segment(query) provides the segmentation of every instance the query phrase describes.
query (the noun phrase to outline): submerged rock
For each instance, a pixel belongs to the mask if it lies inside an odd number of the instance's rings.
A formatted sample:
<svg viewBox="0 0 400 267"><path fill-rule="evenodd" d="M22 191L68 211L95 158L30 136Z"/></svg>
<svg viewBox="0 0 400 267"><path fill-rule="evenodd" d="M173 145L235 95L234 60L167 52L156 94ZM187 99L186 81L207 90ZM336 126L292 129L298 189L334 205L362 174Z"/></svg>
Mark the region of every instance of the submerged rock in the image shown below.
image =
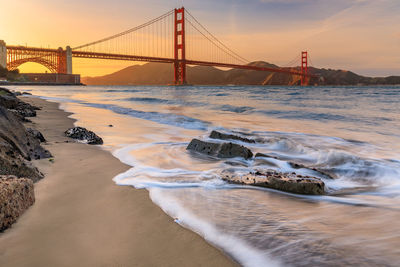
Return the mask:
<svg viewBox="0 0 400 267"><path fill-rule="evenodd" d="M18 178L14 176L0 176L0 231L3 231L12 225L23 212L35 202L35 198L34 194L33 183L31 179L22 178Z"/></svg>
<svg viewBox="0 0 400 267"><path fill-rule="evenodd" d="M324 177L325 178L335 179L337 178L335 174L332 172L328 170L322 169L324 168L319 168L311 166L307 166L301 163L291 162L289 161L288 163L292 168L297 169L308 169L318 173ZM255 158L271 158L280 160L284 160L284 159L274 156L261 153L256 153Z"/></svg>
<svg viewBox="0 0 400 267"><path fill-rule="evenodd" d="M103 144L103 142L102 138L97 135L93 132L86 129L82 127L73 127L75 128L71 128L66 131L65 130L65 135L68 137L75 139L81 140L87 143L92 145Z"/></svg>
<svg viewBox="0 0 400 267"><path fill-rule="evenodd" d="M197 139L193 139L189 144L186 149L194 151L211 156L215 156L219 158L227 158L242 157L246 159L252 158L253 154L249 149L243 146L237 144L231 143L222 143L224 144L201 141Z"/></svg>
<svg viewBox="0 0 400 267"><path fill-rule="evenodd" d="M321 179L314 177L298 175L294 173L280 173L273 170L260 170L243 175L236 174L236 173L229 170L226 170L221 173L222 179L230 183L256 186L270 188L292 193L303 194L316 195L320 195L325 193L325 184Z"/></svg>
<svg viewBox="0 0 400 267"><path fill-rule="evenodd" d="M210 138L214 139L227 140L236 140L248 143L256 143L255 140L239 136L238 135L226 134L213 130L210 135Z"/></svg>

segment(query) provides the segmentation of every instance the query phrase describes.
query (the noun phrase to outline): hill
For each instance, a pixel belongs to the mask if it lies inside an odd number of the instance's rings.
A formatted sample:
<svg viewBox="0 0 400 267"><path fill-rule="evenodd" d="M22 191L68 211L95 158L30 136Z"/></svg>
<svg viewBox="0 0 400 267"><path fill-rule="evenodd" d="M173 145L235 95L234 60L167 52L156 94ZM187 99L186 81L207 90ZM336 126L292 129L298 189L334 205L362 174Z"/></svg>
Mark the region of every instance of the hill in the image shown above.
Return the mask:
<svg viewBox="0 0 400 267"><path fill-rule="evenodd" d="M295 75L289 75L281 73L262 72L258 71L237 69L222 70L214 67L198 66L187 66L187 78L189 84L204 85L296 85L300 83L300 77ZM173 68L172 64L158 63L148 63L143 65L134 65L108 75L95 77L83 77L82 82L89 85L165 85L173 83ZM400 84L400 76L380 77L367 77L359 75L350 71L340 70L311 68L308 69L310 73L318 75L320 77L311 79L310 84L319 85L387 85ZM278 66L262 61L258 61L248 64L263 67L278 68Z"/></svg>

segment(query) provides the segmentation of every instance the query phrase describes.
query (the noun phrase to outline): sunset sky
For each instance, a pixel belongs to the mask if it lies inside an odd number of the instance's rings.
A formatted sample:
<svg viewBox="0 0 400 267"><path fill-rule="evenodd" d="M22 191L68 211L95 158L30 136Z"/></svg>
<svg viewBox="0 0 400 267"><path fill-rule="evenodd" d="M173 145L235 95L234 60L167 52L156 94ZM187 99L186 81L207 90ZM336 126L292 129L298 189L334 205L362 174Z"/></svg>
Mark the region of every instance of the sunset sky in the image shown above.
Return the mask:
<svg viewBox="0 0 400 267"><path fill-rule="evenodd" d="M7 44L57 48L69 45L73 47L123 31L148 21L176 7L184 6L204 25L237 53L253 61L262 60L276 64L283 65L290 61L303 50L309 51L314 66L320 67L351 70L364 75L381 76L400 75L400 0L217 0L192 0L178 1L156 0L116 0L112 1L98 0L0 0L0 16L2 20L0 27L0 39L4 39ZM74 59L74 73L79 73L83 76L91 76L107 74L133 64L133 62L78 60ZM44 67L32 63L21 66L21 71L44 71Z"/></svg>

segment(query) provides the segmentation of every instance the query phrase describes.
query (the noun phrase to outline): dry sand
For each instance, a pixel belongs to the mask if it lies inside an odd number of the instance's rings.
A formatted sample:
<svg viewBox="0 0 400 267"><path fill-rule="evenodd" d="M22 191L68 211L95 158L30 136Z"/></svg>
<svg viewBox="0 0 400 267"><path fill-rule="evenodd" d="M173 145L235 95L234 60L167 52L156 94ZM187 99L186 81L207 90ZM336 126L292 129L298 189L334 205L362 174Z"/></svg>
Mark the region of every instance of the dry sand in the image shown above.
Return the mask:
<svg viewBox="0 0 400 267"><path fill-rule="evenodd" d="M47 147L55 157L54 164L47 160L38 161L37 165L46 175L44 179L35 184L36 203L8 230L0 235L0 266L150 266L226 266L237 265L220 251L209 244L196 234L178 225L158 207L152 203L146 190L138 190L131 187L123 187L115 185L111 178L129 168L107 152L98 147L72 142L66 144L67 139L62 132L73 125L74 120L67 118L68 114L58 109L58 104L34 98L26 98L23 100L43 108L33 120L34 126L44 134L48 141Z"/></svg>

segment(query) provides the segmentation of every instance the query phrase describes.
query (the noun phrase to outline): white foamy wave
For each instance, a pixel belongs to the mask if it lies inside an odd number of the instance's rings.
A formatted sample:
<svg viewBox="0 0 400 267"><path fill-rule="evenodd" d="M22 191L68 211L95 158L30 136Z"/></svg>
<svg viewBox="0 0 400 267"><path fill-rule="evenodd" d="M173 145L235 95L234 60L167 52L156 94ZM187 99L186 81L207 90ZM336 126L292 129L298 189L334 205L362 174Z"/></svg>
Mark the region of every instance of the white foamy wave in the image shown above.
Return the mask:
<svg viewBox="0 0 400 267"><path fill-rule="evenodd" d="M162 190L155 188L149 189L151 200L163 209L163 211L173 218L175 218L175 222L197 233L209 242L222 249L244 266L255 267L261 266L272 267L283 266L278 260L272 258L264 251L258 250L244 241L234 236L225 234L218 230L214 225L199 218L180 205L178 201L168 198L162 194Z"/></svg>

